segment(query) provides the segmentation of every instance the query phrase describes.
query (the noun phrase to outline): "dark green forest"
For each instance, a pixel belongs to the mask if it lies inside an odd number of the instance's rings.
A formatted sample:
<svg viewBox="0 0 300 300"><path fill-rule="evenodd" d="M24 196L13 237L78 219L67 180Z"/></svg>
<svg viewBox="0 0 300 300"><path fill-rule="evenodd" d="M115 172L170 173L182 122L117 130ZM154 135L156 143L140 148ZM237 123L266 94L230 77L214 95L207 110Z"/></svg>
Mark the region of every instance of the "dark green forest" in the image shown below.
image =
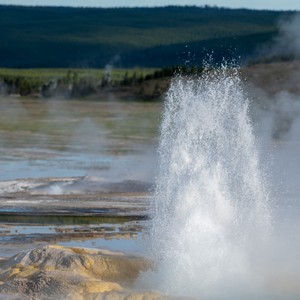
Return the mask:
<svg viewBox="0 0 300 300"><path fill-rule="evenodd" d="M243 63L256 56L257 45L271 40L273 36L277 34L277 24L279 19L285 16L290 12L263 11L240 9L229 9L213 7L178 7L174 6L155 8L118 8L110 9L88 8L45 7L5 6L0 7L0 67L17 68L102 68L109 64L117 68L144 67L162 67L178 65L188 63L195 65L213 51L214 60L217 62L223 59L239 58Z"/></svg>

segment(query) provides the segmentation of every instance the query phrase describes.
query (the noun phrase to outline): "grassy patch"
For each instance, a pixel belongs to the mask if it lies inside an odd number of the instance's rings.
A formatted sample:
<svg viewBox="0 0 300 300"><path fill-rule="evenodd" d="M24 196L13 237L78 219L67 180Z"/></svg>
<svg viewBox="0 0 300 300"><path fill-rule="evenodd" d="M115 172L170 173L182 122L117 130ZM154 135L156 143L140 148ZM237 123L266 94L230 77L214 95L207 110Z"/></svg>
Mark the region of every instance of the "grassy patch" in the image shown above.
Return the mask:
<svg viewBox="0 0 300 300"><path fill-rule="evenodd" d="M109 73L114 81L120 81L124 78L125 74L131 77L135 74L138 76L145 76L151 74L157 70L157 68L118 68L116 69L107 67L109 68L103 69L96 69L90 68L86 69L80 68L32 68L26 69L4 68L0 68L0 78L11 77L17 78L18 77L39 81L45 81L53 79L65 78L65 77L77 75L79 79L85 77L92 77L98 79L102 79L103 76Z"/></svg>

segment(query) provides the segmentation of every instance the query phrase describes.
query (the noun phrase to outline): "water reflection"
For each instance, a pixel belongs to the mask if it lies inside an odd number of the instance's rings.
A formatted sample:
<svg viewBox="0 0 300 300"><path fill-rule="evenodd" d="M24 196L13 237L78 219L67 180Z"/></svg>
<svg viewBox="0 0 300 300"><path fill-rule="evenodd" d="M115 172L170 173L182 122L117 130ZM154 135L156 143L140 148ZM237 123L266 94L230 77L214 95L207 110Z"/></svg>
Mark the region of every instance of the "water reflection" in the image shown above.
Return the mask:
<svg viewBox="0 0 300 300"><path fill-rule="evenodd" d="M127 179L135 173L137 160L139 167L145 172L148 164L153 166L157 132L159 120L160 104L110 102L74 101L48 101L28 99L3 98L0 103L0 161L1 165L0 180L21 178L56 177L96 175L108 176L111 171L115 177L115 169L118 165L118 175L120 179ZM143 161L144 167L140 167Z"/></svg>

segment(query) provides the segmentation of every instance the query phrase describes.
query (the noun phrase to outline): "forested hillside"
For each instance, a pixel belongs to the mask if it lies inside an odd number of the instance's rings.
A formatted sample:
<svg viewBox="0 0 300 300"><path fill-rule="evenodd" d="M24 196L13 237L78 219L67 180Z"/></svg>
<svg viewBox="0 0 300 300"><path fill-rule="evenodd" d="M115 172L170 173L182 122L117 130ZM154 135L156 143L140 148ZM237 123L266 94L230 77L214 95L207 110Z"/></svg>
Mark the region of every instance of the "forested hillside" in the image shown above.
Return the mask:
<svg viewBox="0 0 300 300"><path fill-rule="evenodd" d="M0 6L0 67L26 68L31 67L104 67L109 64L115 67L161 67L182 64L188 60L195 64L213 50L215 61L225 57L240 57L243 61L252 57L258 44L270 40L277 32L277 21L289 12L259 11L242 9L238 10L210 7L176 7L146 8L118 8L110 9L88 8L42 7Z"/></svg>

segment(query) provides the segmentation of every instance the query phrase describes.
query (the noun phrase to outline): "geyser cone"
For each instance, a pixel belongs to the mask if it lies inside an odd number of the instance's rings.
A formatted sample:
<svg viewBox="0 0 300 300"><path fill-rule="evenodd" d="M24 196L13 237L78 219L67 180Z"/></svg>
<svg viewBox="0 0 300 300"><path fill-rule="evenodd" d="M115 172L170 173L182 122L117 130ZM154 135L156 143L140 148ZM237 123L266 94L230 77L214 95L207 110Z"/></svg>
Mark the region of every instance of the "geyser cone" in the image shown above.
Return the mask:
<svg viewBox="0 0 300 300"><path fill-rule="evenodd" d="M167 94L163 116L159 149L160 159L160 170L157 178L153 209L153 219L150 237L151 254L157 265L157 273L148 276L146 280L154 280L157 288L174 295L191 296L200 299L224 299L247 294L246 285L252 293L259 285L259 277L255 272L256 247L266 242L270 228L270 217L268 205L268 192L260 170L256 144L248 114L248 101L243 91L242 84L237 70L224 67L216 71L212 71L199 78L175 77Z"/></svg>

